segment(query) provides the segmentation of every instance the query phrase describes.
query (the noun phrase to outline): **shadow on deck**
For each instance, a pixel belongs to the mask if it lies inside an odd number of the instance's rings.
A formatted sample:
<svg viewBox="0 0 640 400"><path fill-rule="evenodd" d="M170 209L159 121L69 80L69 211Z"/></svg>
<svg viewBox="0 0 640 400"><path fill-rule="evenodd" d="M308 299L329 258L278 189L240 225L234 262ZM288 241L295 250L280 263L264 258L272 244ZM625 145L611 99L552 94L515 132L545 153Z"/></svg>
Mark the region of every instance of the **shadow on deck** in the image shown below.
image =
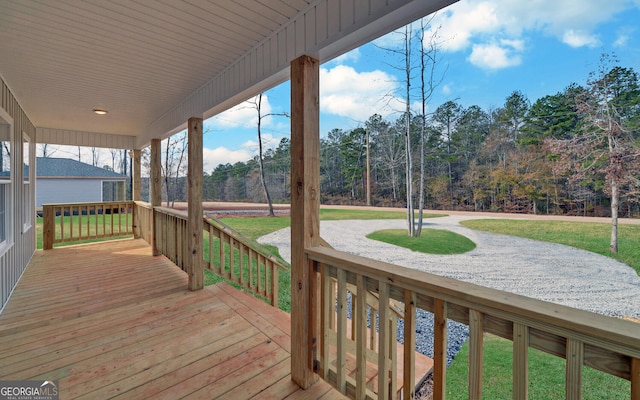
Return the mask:
<svg viewBox="0 0 640 400"><path fill-rule="evenodd" d="M120 240L37 252L0 317L0 380L59 380L60 399L83 398L209 398L331 399L344 397L320 380L305 392L290 380L290 319L289 315L225 284L214 285L197 292L187 291L187 275L164 257L153 257L149 246L142 240Z"/></svg>

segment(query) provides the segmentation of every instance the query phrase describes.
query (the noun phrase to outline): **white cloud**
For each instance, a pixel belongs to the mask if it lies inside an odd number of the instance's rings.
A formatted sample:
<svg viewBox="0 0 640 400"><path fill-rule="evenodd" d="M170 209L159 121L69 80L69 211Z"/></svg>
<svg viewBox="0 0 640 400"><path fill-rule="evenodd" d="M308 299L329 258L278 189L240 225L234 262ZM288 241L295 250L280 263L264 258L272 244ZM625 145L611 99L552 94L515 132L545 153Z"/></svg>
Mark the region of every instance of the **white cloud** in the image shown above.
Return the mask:
<svg viewBox="0 0 640 400"><path fill-rule="evenodd" d="M263 152L269 149L273 149L277 148L280 142L284 136L280 136L276 137L269 133L264 133L264 132L260 135L262 136ZM242 144L242 147L253 154L258 154L259 148L258 142L256 136L256 140L248 140Z"/></svg>
<svg viewBox="0 0 640 400"><path fill-rule="evenodd" d="M463 0L446 9L443 13L437 15L431 23L432 28L425 32L425 39L433 36L437 30L437 35L440 39L442 48L448 51L457 51L462 50L470 46L472 37L481 34L495 32L500 29L500 25L496 11L496 5L492 2L483 2L475 3Z"/></svg>
<svg viewBox="0 0 640 400"><path fill-rule="evenodd" d="M357 48L352 50L337 57L331 61L332 63L341 64L347 63L350 62L356 62L360 59L361 55L359 48Z"/></svg>
<svg viewBox="0 0 640 400"><path fill-rule="evenodd" d="M500 69L519 65L522 61L520 56L513 53L512 49L507 46L502 46L495 44L479 44L473 46L472 51L468 59L472 64L484 69Z"/></svg>
<svg viewBox="0 0 640 400"><path fill-rule="evenodd" d="M240 127L246 128L257 127L257 111L256 106L257 100L257 96L241 103L234 107L207 120L207 125L211 125L213 129L217 130ZM268 96L263 93L261 107L261 114L264 115L271 113L271 107ZM262 119L263 124L268 124L272 117L266 117Z"/></svg>
<svg viewBox="0 0 640 400"><path fill-rule="evenodd" d="M533 1L493 0L461 0L437 14L431 22L432 28L425 34L430 36L437 32L442 49L446 51L462 51L473 49L469 60L475 60L478 65L511 65L517 62L521 55L525 51L523 37L532 32L537 32L552 36L572 47L600 45L600 40L594 32L598 25L610 20L614 15L623 11L631 6L640 7L640 0L635 0L635 5L630 0L537 0ZM485 59L488 52L492 52L503 59L493 62Z"/></svg>
<svg viewBox="0 0 640 400"><path fill-rule="evenodd" d="M322 112L350 118L356 121L365 121L375 113L385 116L395 112L392 96L398 86L396 78L380 70L368 72L358 72L352 67L340 65L330 69L320 68L320 80L322 84L320 90L320 107Z"/></svg>
<svg viewBox="0 0 640 400"><path fill-rule="evenodd" d="M623 47L627 44L630 37L629 36L625 34L622 34L617 37L617 38L613 43L615 47Z"/></svg>
<svg viewBox="0 0 640 400"><path fill-rule="evenodd" d="M447 96L451 94L452 92L451 86L450 84L447 84L443 85L441 90L442 94L443 94Z"/></svg>
<svg viewBox="0 0 640 400"><path fill-rule="evenodd" d="M574 48L587 46L590 47L596 47L600 45L600 41L596 35L590 34L584 32L576 31L572 29L568 29L564 34L562 38L563 42Z"/></svg>
<svg viewBox="0 0 640 400"><path fill-rule="evenodd" d="M209 173L215 169L220 164L224 164L228 163L233 164L240 161L244 162L248 160L252 157L251 153L244 149L238 150L232 150L222 147L218 147L214 149L203 148L203 170Z"/></svg>

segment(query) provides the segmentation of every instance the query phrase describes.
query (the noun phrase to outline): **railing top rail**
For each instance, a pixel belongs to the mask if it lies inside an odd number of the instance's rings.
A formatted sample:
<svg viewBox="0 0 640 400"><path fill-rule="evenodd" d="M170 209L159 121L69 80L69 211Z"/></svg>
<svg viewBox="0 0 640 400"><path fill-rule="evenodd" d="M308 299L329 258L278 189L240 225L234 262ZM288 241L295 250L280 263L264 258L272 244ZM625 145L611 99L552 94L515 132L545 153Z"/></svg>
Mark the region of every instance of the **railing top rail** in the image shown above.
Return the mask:
<svg viewBox="0 0 640 400"><path fill-rule="evenodd" d="M181 210L160 206L155 206L154 209L155 210L171 216L186 220L188 219L188 215L187 211Z"/></svg>
<svg viewBox="0 0 640 400"><path fill-rule="evenodd" d="M311 260L347 269L355 273L375 279L384 281L394 286L428 296L437 298L491 315L522 323L535 328L562 336L577 337L587 343L638 358L640 357L640 324L617 318L612 318L594 313L478 285L460 281L343 252L325 247L318 246L305 249Z"/></svg>
<svg viewBox="0 0 640 400"><path fill-rule="evenodd" d="M288 265L284 264L284 261L276 257L268 250L253 240L246 237L221 221L217 219L207 216L203 216L205 224L211 225L217 229L222 231L229 236L240 242L241 242L263 256L267 258L280 268L284 270L289 270Z"/></svg>
<svg viewBox="0 0 640 400"><path fill-rule="evenodd" d="M116 201L104 202L100 201L92 202L88 202L66 203L52 203L42 204L42 207L65 207L74 206L74 207L78 206L99 205L103 205L107 206L111 205L132 204L135 202L128 200L124 200L122 201Z"/></svg>

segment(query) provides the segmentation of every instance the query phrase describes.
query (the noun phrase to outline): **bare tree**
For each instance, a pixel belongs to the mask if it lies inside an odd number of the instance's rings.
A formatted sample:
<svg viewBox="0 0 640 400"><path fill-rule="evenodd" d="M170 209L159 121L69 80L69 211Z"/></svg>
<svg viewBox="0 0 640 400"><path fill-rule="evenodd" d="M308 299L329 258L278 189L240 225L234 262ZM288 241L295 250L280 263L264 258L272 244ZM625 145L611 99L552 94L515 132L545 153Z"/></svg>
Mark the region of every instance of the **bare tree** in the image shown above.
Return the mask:
<svg viewBox="0 0 640 400"><path fill-rule="evenodd" d="M162 174L164 181L166 193L167 194L166 201L167 207L173 207L178 193L179 178L185 174L186 164L185 154L187 149L187 133L183 132L172 136L164 141L164 161L162 165Z"/></svg>
<svg viewBox="0 0 640 400"><path fill-rule="evenodd" d="M429 138L427 136L429 131L426 129L427 117L427 106L437 86L443 81L444 74L436 78L436 66L438 62L438 52L439 48L438 37L438 29L432 30L430 37L426 41L427 29L435 16L435 14L428 19L422 18L420 22L421 23L420 36L420 57L421 103L420 150L420 173L418 195L418 226L414 234L415 237L420 237L422 232L425 191L425 165L426 161L425 148Z"/></svg>
<svg viewBox="0 0 640 400"><path fill-rule="evenodd" d="M640 83L637 73L633 70L616 66L612 67L617 61L614 56L603 54L597 71L591 73L587 83L587 87L576 99L579 112L583 118L582 129L569 139L551 141L552 148L559 156L559 162L555 165L563 171L571 171L570 181L577 182L602 179L606 182L605 191L611 198L611 225L610 252L618 253L618 219L620 192L626 186L633 185L640 173L640 149L637 145L632 129L627 128L637 119L640 108Z"/></svg>
<svg viewBox="0 0 640 400"><path fill-rule="evenodd" d="M261 93L250 101L257 111L257 130L259 150L258 158L259 162L260 177L264 194L268 205L268 216L275 216L271 198L266 181L264 167L262 132L262 120L267 117L272 116L283 116L288 117L288 113L272 113L262 114L262 100L263 94Z"/></svg>
<svg viewBox="0 0 640 400"><path fill-rule="evenodd" d="M59 148L50 144L46 143L43 143L40 145L41 157L46 158L52 157L58 150Z"/></svg>
<svg viewBox="0 0 640 400"><path fill-rule="evenodd" d="M95 147L91 147L90 149L92 158L92 165L98 167L100 162L100 156L101 154L99 149Z"/></svg>

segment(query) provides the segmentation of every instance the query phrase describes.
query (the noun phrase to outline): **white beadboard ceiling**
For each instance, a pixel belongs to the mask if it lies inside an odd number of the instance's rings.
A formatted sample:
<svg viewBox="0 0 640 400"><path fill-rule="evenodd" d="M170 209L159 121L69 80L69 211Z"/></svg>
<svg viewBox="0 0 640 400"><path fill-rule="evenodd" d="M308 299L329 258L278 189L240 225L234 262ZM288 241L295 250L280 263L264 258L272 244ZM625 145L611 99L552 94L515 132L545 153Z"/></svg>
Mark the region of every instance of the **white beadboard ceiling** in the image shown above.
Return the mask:
<svg viewBox="0 0 640 400"><path fill-rule="evenodd" d="M456 0L103 0L0 0L0 75L44 138L76 144L77 137L95 137L97 143L113 143L99 138L120 135L133 137L136 148L145 145L153 138L165 137L183 128L188 117L214 115L287 79L289 62L304 53L326 61L374 38L450 4ZM92 113L95 108L107 109L110 114L101 117Z"/></svg>

